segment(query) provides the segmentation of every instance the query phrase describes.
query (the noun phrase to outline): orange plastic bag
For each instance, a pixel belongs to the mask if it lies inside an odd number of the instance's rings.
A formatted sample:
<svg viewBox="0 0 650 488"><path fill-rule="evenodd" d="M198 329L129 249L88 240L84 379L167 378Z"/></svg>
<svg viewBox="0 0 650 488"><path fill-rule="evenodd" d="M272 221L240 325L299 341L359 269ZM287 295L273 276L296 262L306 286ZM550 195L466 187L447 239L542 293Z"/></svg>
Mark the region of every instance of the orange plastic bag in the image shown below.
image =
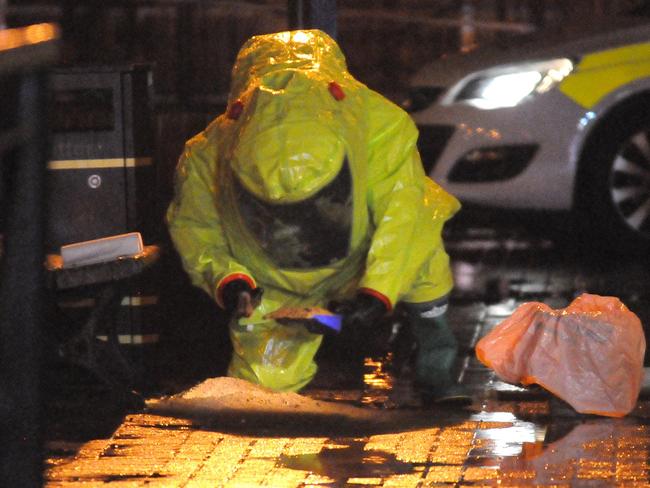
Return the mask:
<svg viewBox="0 0 650 488"><path fill-rule="evenodd" d="M476 352L478 359L488 367L494 370L501 379L511 383L538 384L568 403L578 412L616 417L627 415L635 407L643 379L643 363L646 343L640 319L617 298L584 294L576 298L567 308L555 310L540 302L522 303L511 316L500 323L477 343Z"/></svg>

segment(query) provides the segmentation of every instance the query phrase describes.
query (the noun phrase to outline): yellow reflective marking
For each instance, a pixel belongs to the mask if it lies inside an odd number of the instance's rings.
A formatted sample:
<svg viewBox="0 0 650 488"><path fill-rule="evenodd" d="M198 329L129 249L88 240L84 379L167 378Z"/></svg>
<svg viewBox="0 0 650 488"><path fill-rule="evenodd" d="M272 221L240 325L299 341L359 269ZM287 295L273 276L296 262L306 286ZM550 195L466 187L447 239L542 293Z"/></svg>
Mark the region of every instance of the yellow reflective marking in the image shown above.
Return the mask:
<svg viewBox="0 0 650 488"><path fill-rule="evenodd" d="M47 169L54 170L87 169L116 168L132 167L145 166L149 166L153 164L153 159L150 157L141 157L137 158L117 158L101 159L79 160L56 160L48 162Z"/></svg>
<svg viewBox="0 0 650 488"><path fill-rule="evenodd" d="M118 334L118 344L148 344L157 343L159 340L159 334ZM108 335L96 335L97 339L103 341L108 341Z"/></svg>
<svg viewBox="0 0 650 488"><path fill-rule="evenodd" d="M650 77L650 43L642 43L618 48L585 56L577 66L575 71L560 84L560 91L583 107L589 109L593 107L608 94L626 84L642 78Z"/></svg>

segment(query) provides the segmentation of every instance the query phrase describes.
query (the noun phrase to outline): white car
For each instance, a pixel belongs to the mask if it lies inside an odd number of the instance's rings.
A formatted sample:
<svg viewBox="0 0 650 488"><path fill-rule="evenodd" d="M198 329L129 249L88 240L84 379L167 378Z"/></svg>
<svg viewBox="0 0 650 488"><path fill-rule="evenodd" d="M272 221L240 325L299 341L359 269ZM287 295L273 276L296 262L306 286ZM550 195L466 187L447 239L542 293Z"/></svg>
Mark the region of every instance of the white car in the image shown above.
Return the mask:
<svg viewBox="0 0 650 488"><path fill-rule="evenodd" d="M427 174L463 202L496 208L577 211L581 222L589 222L589 227L641 248L650 244L650 23L615 30L534 49L523 47L497 51L480 50L439 60L424 67L412 80L412 91L407 106L420 130L419 148Z"/></svg>

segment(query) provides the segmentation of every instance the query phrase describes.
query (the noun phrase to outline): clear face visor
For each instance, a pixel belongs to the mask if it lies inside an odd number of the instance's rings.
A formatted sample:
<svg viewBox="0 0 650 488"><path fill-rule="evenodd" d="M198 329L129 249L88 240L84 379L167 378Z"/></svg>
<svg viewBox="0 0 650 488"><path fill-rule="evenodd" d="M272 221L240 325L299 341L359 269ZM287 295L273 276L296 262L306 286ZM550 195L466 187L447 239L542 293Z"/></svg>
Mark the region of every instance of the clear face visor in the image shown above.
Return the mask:
<svg viewBox="0 0 650 488"><path fill-rule="evenodd" d="M352 183L347 159L335 179L313 196L303 201L285 204L275 204L264 201L249 193L235 177L235 193L242 218L257 242L275 264L283 268L297 268L301 269L319 267L335 263L348 255L352 226Z"/></svg>

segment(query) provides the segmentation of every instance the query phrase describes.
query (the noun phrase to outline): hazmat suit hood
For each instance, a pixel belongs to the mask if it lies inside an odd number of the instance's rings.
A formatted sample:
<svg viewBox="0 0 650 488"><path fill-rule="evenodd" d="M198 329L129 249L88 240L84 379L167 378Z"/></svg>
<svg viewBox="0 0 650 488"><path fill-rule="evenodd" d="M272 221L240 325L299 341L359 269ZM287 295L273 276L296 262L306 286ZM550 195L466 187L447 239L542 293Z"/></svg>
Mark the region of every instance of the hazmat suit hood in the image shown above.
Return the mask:
<svg viewBox="0 0 650 488"><path fill-rule="evenodd" d="M288 203L304 200L332 181L340 171L347 152L346 132L342 124L345 118L341 100L358 89L360 84L349 75L343 55L335 42L326 34L317 30L307 30L252 37L241 49L232 72L232 83L228 113L237 112L236 127L230 157L230 165L240 183L256 197L275 203Z"/></svg>

